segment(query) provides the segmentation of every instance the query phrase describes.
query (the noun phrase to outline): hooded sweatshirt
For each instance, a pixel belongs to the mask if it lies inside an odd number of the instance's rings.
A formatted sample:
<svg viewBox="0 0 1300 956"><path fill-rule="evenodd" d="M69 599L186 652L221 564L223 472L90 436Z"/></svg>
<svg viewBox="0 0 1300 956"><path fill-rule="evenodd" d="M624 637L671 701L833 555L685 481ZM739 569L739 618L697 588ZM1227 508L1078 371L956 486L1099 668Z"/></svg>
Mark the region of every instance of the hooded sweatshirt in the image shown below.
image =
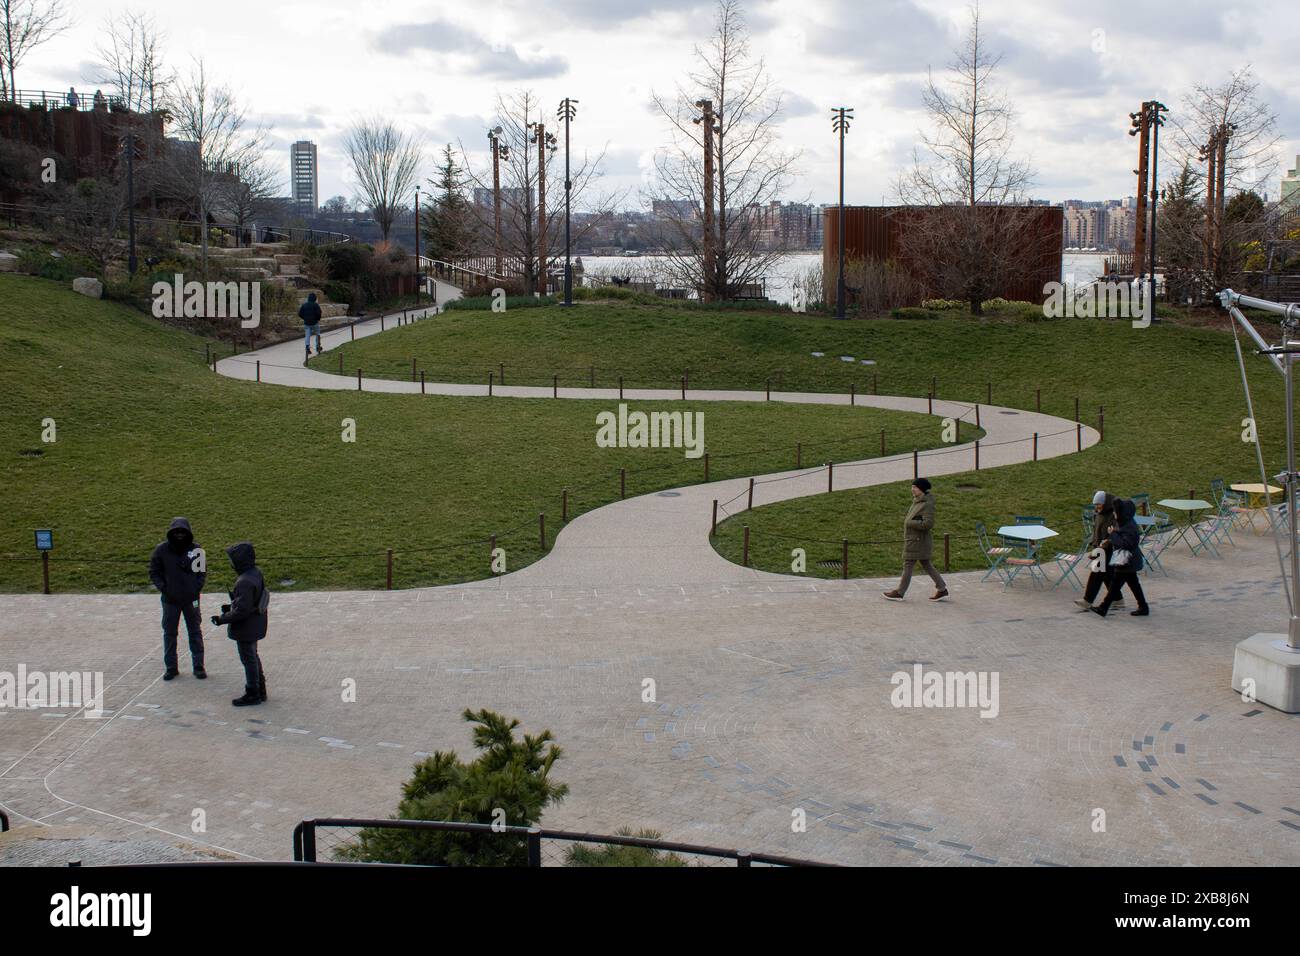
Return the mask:
<svg viewBox="0 0 1300 956"><path fill-rule="evenodd" d="M1132 553L1128 564L1117 566L1117 570L1137 572L1143 568L1143 558L1139 547L1140 531L1134 519L1136 507L1133 501L1126 499L1116 499L1115 504L1115 529L1110 535L1113 556L1114 550L1124 549Z"/></svg>
<svg viewBox="0 0 1300 956"><path fill-rule="evenodd" d="M255 563L255 552L251 542L241 542L225 549L231 563L238 576L233 589L230 593L231 601L229 609L218 617L217 623L229 625L228 637L238 642L255 642L265 637L267 629L267 618L258 609L265 587L263 575Z"/></svg>
<svg viewBox="0 0 1300 956"><path fill-rule="evenodd" d="M165 603L187 605L199 598L206 579L206 573L193 570L199 549L195 542L189 522L185 517L177 517L171 523L165 540L156 546L151 556L149 573L151 582L160 593Z"/></svg>
<svg viewBox="0 0 1300 956"><path fill-rule="evenodd" d="M322 315L322 311L317 301L317 297L315 293L309 293L307 301L302 304L298 312L299 317L303 320L305 326L314 326L320 323Z"/></svg>

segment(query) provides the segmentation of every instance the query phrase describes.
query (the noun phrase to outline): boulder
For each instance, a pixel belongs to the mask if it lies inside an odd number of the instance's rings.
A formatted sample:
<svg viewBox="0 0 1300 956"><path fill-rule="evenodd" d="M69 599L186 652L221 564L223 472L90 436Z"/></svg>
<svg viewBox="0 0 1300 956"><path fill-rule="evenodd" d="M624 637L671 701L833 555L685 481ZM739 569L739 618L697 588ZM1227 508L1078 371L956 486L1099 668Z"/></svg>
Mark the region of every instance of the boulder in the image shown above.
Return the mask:
<svg viewBox="0 0 1300 956"><path fill-rule="evenodd" d="M6 251L0 251L0 272L17 272L19 260L17 256Z"/></svg>
<svg viewBox="0 0 1300 956"><path fill-rule="evenodd" d="M74 291L92 298L99 299L103 297L103 285L97 278L74 278L72 285Z"/></svg>

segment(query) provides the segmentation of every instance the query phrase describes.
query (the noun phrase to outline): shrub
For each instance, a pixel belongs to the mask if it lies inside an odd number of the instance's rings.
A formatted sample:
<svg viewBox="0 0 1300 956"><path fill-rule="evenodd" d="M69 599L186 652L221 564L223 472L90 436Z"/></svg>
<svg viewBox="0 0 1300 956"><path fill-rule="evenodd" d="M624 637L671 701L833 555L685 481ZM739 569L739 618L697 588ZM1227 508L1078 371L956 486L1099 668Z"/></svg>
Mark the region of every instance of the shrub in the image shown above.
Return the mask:
<svg viewBox="0 0 1300 956"><path fill-rule="evenodd" d="M474 725L473 744L483 753L471 763L462 763L453 752L437 752L414 766L412 779L404 785L396 819L485 823L501 822L499 811L504 811L504 824L512 826L535 825L547 805L560 802L568 792L567 785L554 783L548 777L555 761L563 755L549 731L515 740L514 731L520 723L485 709L477 712L466 709L462 717ZM514 836L486 833L370 828L360 831L357 841L334 852L341 860L441 866L518 866L527 864L527 843Z"/></svg>
<svg viewBox="0 0 1300 956"><path fill-rule="evenodd" d="M912 320L919 319L936 319L942 317L940 313L932 311L928 309L919 307L902 307L893 309L889 312L893 318L898 319Z"/></svg>
<svg viewBox="0 0 1300 956"><path fill-rule="evenodd" d="M532 308L553 305L559 300L553 296L538 297L523 295L518 296L505 296L506 310L525 308ZM465 310L491 310L493 298L490 294L476 297L464 297L448 302L444 308L448 310L456 309Z"/></svg>
<svg viewBox="0 0 1300 956"><path fill-rule="evenodd" d="M926 309L937 311L954 310L964 310L968 307L968 303L959 300L943 299L930 299L922 301L922 307Z"/></svg>
<svg viewBox="0 0 1300 956"><path fill-rule="evenodd" d="M674 854L650 848L614 845L605 845L598 848L576 843L568 852L565 865L575 867L682 867L688 865L686 860ZM616 831L619 836L634 836L645 839L660 839L662 835L658 831L642 829L634 834L629 827L621 827Z"/></svg>

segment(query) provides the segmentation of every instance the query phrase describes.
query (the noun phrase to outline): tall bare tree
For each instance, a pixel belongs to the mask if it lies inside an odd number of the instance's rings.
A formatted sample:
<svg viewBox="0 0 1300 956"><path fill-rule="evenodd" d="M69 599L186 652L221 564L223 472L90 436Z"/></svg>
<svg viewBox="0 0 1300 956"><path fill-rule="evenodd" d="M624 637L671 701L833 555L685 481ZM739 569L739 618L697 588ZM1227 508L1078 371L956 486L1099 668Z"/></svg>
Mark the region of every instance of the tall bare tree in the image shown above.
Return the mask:
<svg viewBox="0 0 1300 956"><path fill-rule="evenodd" d="M937 80L931 70L922 97L933 124L932 131L918 133L924 152L915 149L912 167L901 175L896 189L904 204L951 208L927 214L904 212L900 224L900 243L911 268L932 293L969 302L972 313L981 314L981 302L1034 271L1043 254L1038 232L1029 227L1033 213L1022 206L1033 175L1028 163L1012 158L1014 110L994 78L1002 56L989 50L982 28L978 3L970 7L970 22L963 44L955 50L946 79Z"/></svg>
<svg viewBox="0 0 1300 956"><path fill-rule="evenodd" d="M245 110L228 87L217 83L210 77L203 59L196 59L188 76L177 82L167 101L175 135L182 142L170 144L164 170L169 187L196 213L200 225L202 266L206 275L208 263L208 219L210 211L219 204L233 173L252 164L265 149L265 129L248 127Z"/></svg>
<svg viewBox="0 0 1300 956"><path fill-rule="evenodd" d="M71 24L70 14L63 0L0 0L0 74L7 72L6 98L16 99L17 92L15 71L32 50L66 30Z"/></svg>
<svg viewBox="0 0 1300 956"><path fill-rule="evenodd" d="M671 280L698 291L703 299L728 298L764 278L785 250L768 242L760 227L758 210L780 197L791 181L799 153L781 149L777 133L782 97L773 90L762 58L754 55L740 0L717 0L713 33L706 43L693 47L694 65L672 95L652 94L652 104L668 124L673 142L656 153L651 202L661 221L661 248Z"/></svg>
<svg viewBox="0 0 1300 956"><path fill-rule="evenodd" d="M241 162L234 164L220 182L217 203L223 215L228 215L236 226L237 232L242 238L247 226L257 218L276 208L275 201L281 189L281 181L278 171L271 164L265 151L265 142L259 139L255 146Z"/></svg>
<svg viewBox="0 0 1300 956"><path fill-rule="evenodd" d="M95 47L98 60L95 82L110 89L116 97L134 112L151 113L162 107L162 92L176 78L163 60L162 49L165 39L151 14L129 10L105 16L100 43Z"/></svg>
<svg viewBox="0 0 1300 956"><path fill-rule="evenodd" d="M386 241L396 217L412 202L422 156L422 147L416 139L401 131L390 121L374 117L356 121L347 132L344 143L345 153L357 184L359 198L367 204Z"/></svg>

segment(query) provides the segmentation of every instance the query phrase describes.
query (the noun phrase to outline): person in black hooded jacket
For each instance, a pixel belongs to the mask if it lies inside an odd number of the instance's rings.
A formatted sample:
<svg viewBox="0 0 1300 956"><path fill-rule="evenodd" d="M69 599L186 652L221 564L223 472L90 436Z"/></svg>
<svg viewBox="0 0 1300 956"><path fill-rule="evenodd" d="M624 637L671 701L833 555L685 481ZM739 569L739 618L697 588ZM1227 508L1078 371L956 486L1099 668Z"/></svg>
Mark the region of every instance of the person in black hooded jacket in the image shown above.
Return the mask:
<svg viewBox="0 0 1300 956"><path fill-rule="evenodd" d="M304 330L306 357L304 361L304 366L311 355L311 340L315 337L317 354L322 354L319 326L322 315L322 311L317 301L316 293L309 293L307 299L300 307L298 314L304 324Z"/></svg>
<svg viewBox="0 0 1300 956"><path fill-rule="evenodd" d="M162 679L170 681L178 675L177 641L180 617L184 616L194 676L199 679L207 678L204 666L204 646L201 628L200 597L206 578L205 566L200 559L201 550L195 542L190 524L185 517L177 517L172 521L164 541L157 545L151 555L149 573L151 582L160 593L162 605L162 623L165 673Z"/></svg>
<svg viewBox="0 0 1300 956"><path fill-rule="evenodd" d="M210 618L214 626L228 625L228 637L236 642L246 676L244 696L231 700L234 707L254 705L267 701L266 681L256 643L265 637L267 630L267 616L261 608L261 603L266 590L262 571L256 566L254 546L246 541L231 546L225 550L238 577L230 594L231 603L222 607L222 615Z"/></svg>
<svg viewBox="0 0 1300 956"><path fill-rule="evenodd" d="M1131 612L1131 616L1148 616L1149 608L1137 574L1143 568L1143 558L1140 548L1140 531L1134 519L1136 507L1133 501L1128 499L1116 499L1114 503L1115 523L1109 535L1108 555L1113 576L1105 598L1101 604L1090 609L1104 618L1120 595L1122 587L1127 585L1138 603L1137 609ZM1121 551L1127 551L1130 557L1126 563L1118 565L1114 564L1115 554Z"/></svg>

